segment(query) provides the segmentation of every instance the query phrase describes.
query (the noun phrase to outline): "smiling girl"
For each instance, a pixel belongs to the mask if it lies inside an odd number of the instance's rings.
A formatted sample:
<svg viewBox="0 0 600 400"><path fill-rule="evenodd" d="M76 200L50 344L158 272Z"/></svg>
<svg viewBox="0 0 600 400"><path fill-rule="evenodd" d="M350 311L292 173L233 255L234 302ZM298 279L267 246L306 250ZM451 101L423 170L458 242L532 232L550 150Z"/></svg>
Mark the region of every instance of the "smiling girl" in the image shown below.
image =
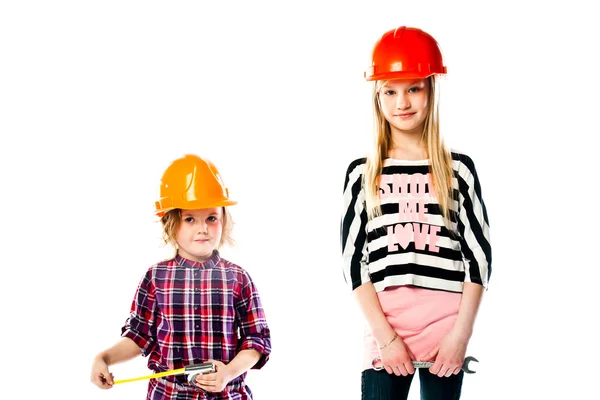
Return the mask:
<svg viewBox="0 0 600 400"><path fill-rule="evenodd" d="M438 43L421 29L401 27L384 33L373 49L372 65L365 74L366 79L373 82L373 99L375 144L369 157L355 160L348 167L344 184L344 207L341 228L341 237L345 279L356 298L366 321L362 375L362 398L371 400L406 399L415 370L411 361L435 361L432 367L420 370L421 399L460 399L463 375L461 369L479 305L491 271L491 251L487 213L473 159L462 152L447 150L441 138L438 114L438 76L446 73Z"/></svg>

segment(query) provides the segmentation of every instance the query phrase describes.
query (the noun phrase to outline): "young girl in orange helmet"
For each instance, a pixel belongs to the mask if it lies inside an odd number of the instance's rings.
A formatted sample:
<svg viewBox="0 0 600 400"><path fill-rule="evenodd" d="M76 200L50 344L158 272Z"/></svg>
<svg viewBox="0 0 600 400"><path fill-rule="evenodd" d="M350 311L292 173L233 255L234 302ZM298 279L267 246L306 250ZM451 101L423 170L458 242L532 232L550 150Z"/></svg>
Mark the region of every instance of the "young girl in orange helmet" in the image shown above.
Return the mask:
<svg viewBox="0 0 600 400"><path fill-rule="evenodd" d="M370 156L352 161L347 170L344 186L344 208L341 229L344 276L356 298L367 323L364 345L364 362L362 376L362 396L363 400L406 399L415 370L412 361L435 361L431 367L418 369L422 399L439 400L460 398L463 374L461 369L479 305L491 271L491 251L488 219L480 185L473 160L464 153L447 150L441 138L438 114L438 76L447 73L440 49L434 38L420 29L401 27L385 33L374 46L371 66L365 74L366 81L373 81L373 99L375 144Z"/></svg>
<svg viewBox="0 0 600 400"><path fill-rule="evenodd" d="M156 213L161 219L165 241L174 245L177 250L174 257L150 267L140 282L134 297L129 316L121 330L122 339L112 347L98 354L92 365L92 382L104 390L114 385L114 379L107 367L131 359L138 355L148 356L148 367L158 373L207 362L215 363L216 372L196 376L190 383L184 374L149 379L147 399L252 399L252 392L245 383L246 372L251 368L260 369L268 360L271 349L270 332L256 287L249 275L244 269L222 258L218 250L224 243L229 241L232 222L227 207L234 205L216 167L209 161L194 155L188 155L174 161L163 174L160 190L161 195L156 204Z"/></svg>

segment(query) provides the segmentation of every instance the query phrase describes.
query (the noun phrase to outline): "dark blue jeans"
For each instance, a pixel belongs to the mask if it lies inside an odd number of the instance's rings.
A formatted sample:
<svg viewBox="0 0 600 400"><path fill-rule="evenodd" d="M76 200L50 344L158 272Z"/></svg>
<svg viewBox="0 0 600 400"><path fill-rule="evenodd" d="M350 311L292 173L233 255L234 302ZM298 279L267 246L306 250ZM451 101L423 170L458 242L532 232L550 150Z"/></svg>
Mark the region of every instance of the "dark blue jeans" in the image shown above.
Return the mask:
<svg viewBox="0 0 600 400"><path fill-rule="evenodd" d="M362 372L361 384L362 400L406 400L408 396L409 391L414 375L402 376L397 376L393 374L388 374L385 370L379 371L370 369ZM441 378L431 374L427 368L418 368L419 374L421 400L460 400L464 372L460 370L459 374Z"/></svg>

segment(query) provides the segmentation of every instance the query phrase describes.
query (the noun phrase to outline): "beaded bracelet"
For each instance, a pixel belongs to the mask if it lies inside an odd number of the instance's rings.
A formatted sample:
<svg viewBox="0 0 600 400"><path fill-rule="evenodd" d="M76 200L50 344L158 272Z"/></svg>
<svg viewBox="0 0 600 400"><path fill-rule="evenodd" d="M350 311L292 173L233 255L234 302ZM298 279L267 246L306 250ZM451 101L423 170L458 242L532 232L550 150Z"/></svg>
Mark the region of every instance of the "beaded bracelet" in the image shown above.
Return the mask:
<svg viewBox="0 0 600 400"><path fill-rule="evenodd" d="M394 341L398 336L396 332L394 333L394 337L386 344L382 346L379 346L379 349L382 349L386 347Z"/></svg>

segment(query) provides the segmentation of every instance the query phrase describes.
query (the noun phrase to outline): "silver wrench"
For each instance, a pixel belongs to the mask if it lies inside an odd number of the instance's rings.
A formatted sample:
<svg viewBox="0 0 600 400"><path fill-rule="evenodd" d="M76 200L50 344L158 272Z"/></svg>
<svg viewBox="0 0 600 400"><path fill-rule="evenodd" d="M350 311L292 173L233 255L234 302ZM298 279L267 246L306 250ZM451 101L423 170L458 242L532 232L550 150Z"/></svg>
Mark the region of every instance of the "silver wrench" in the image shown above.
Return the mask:
<svg viewBox="0 0 600 400"><path fill-rule="evenodd" d="M476 358L471 356L467 356L464 361L461 369L466 373L469 374L475 373L477 371L469 370L469 364L471 361L480 362ZM434 362L428 362L412 361L413 367L416 368L429 368L434 365ZM374 370L379 371L385 368L382 366L377 367L374 365L378 362L381 362L381 358L377 357L372 360L372 366Z"/></svg>

